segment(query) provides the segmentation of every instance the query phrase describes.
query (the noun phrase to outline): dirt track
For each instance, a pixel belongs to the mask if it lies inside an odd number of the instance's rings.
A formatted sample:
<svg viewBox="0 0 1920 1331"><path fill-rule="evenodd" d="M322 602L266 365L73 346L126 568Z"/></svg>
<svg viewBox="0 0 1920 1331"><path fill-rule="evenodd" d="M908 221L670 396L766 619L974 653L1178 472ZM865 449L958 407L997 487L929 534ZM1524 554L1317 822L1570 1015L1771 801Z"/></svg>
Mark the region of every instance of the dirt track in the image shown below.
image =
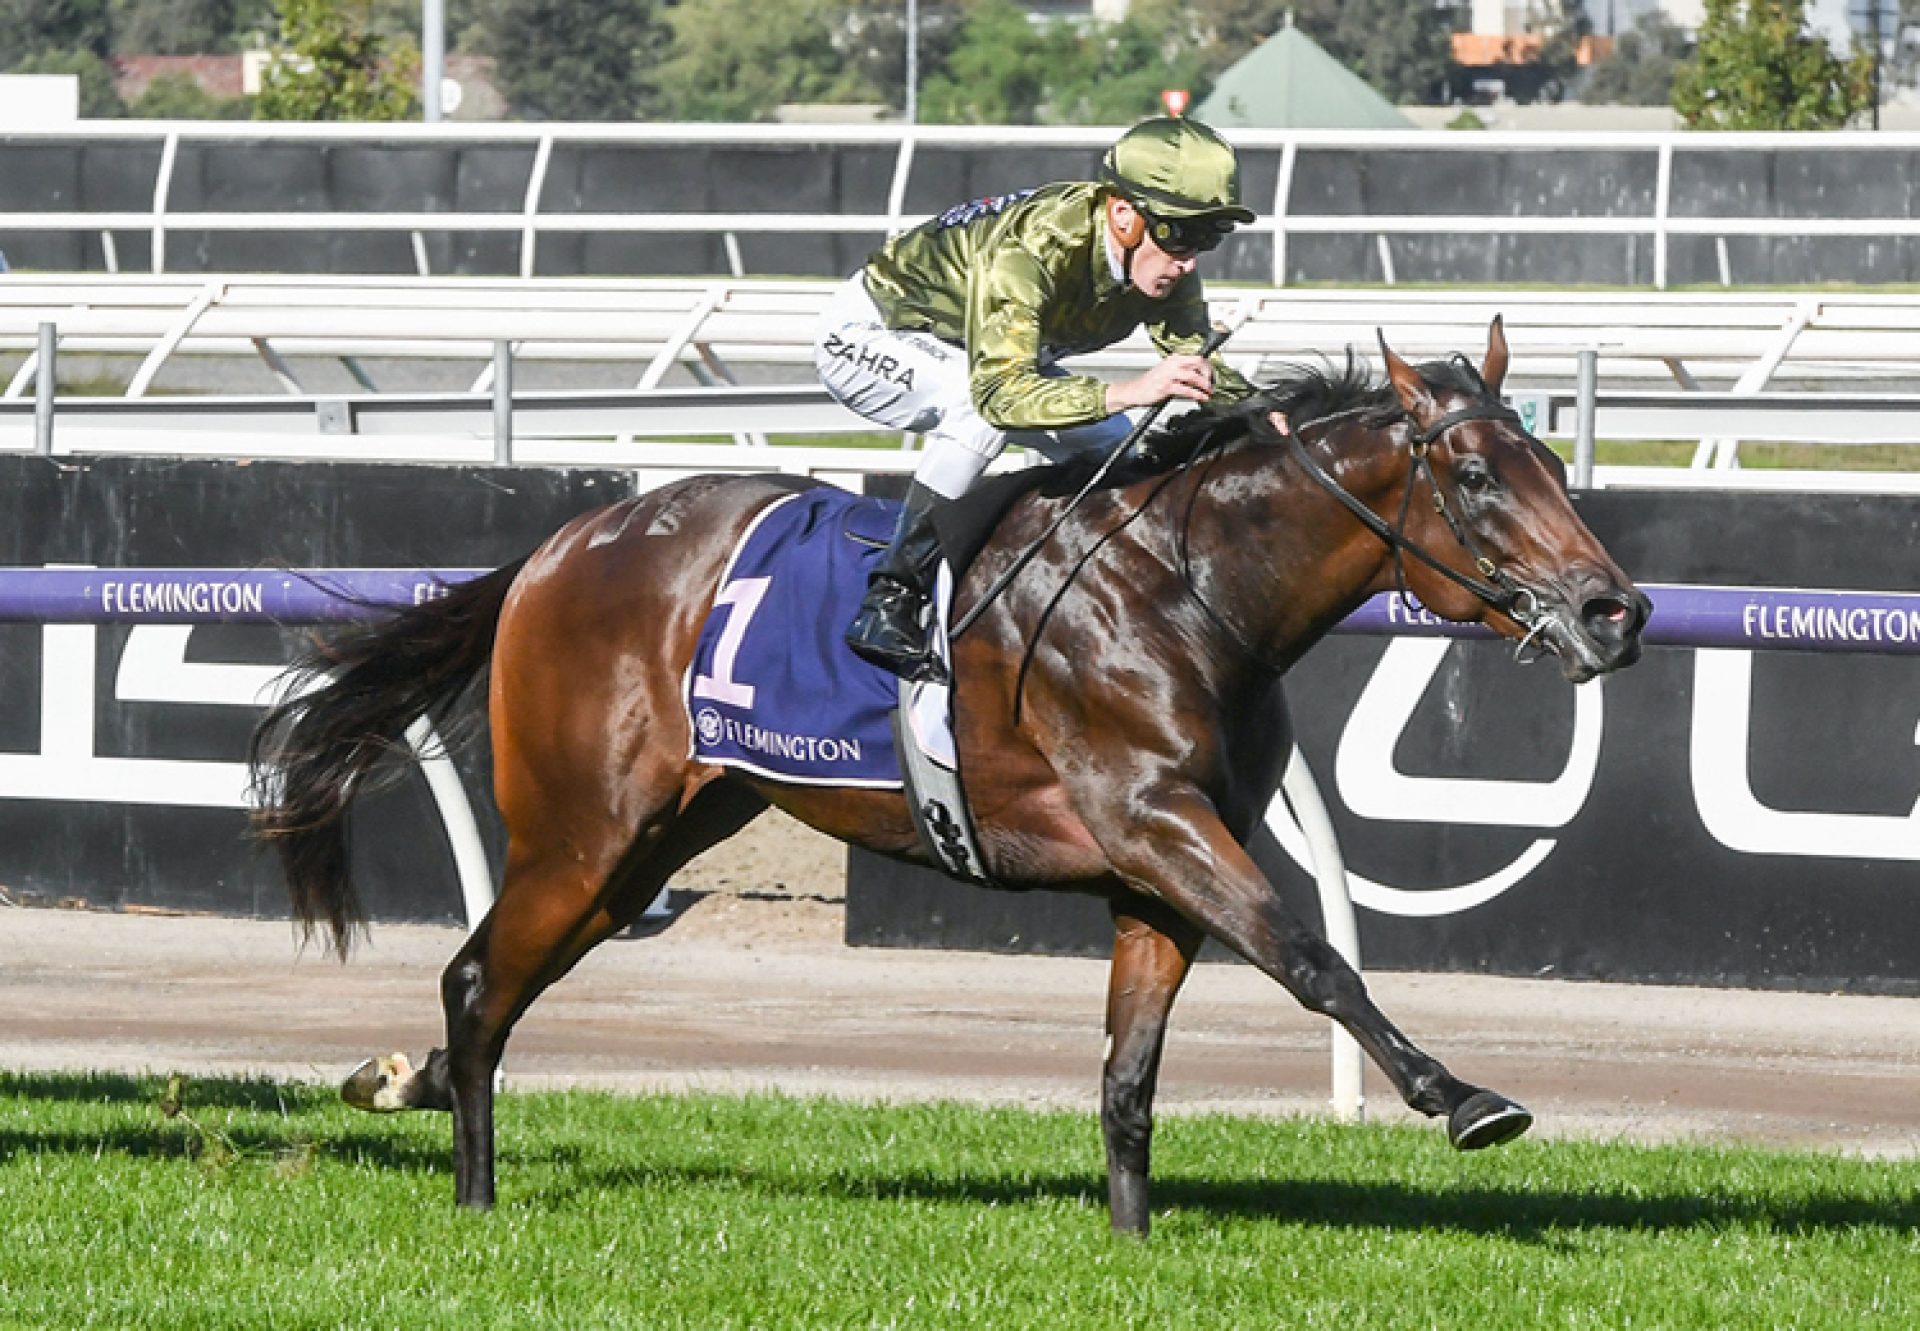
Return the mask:
<svg viewBox="0 0 1920 1331"><path fill-rule="evenodd" d="M589 1083L630 1088L768 1088L892 1099L943 1097L1082 1107L1095 1105L1105 976L1100 962L845 948L832 874L838 853L774 827L690 874L686 884L709 893L662 938L608 942L535 1006L508 1049L508 1080L519 1086ZM1457 1072L1527 1102L1547 1134L1661 1139L1707 1137L1828 1146L1875 1154L1920 1152L1920 1001L1388 974L1369 981L1384 1010ZM346 967L311 950L301 956L286 924L0 909L0 1067L242 1072L333 1082L365 1055L402 1048L417 1056L439 1040L438 971L460 940L454 929L384 926ZM1324 1109L1330 1076L1326 1026L1245 966L1208 965L1194 977L1177 1010L1161 1087L1164 1107L1286 1113ZM1367 1113L1382 1122L1410 1119L1370 1067Z"/></svg>

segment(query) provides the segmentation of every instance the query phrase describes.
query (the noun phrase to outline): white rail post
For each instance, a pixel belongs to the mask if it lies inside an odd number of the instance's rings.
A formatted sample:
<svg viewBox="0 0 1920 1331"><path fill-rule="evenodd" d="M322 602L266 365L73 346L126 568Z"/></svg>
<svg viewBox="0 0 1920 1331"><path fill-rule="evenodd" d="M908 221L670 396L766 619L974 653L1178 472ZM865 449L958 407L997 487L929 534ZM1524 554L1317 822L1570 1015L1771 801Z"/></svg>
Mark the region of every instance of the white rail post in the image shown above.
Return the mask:
<svg viewBox="0 0 1920 1331"><path fill-rule="evenodd" d="M540 202L553 149L554 137L550 132L539 138L522 203L520 270L521 278L532 278L535 272Z"/></svg>
<svg viewBox="0 0 1920 1331"><path fill-rule="evenodd" d="M909 116L909 122L902 134L889 187L887 203L887 233L890 238L904 230L903 219L904 206L917 144L914 127Z"/></svg>
<svg viewBox="0 0 1920 1331"><path fill-rule="evenodd" d="M150 269L153 274L165 273L166 241L166 216L180 135L178 131L170 131L164 140L153 193L150 239Z"/></svg>
<svg viewBox="0 0 1920 1331"><path fill-rule="evenodd" d="M512 350L509 342L500 339L494 345L492 397L494 436L494 462L498 465L509 465L512 460Z"/></svg>
<svg viewBox="0 0 1920 1331"><path fill-rule="evenodd" d="M1673 156L1673 143L1669 140L1662 142L1658 151L1654 227L1654 287L1663 291L1668 287L1669 259L1669 235L1668 224L1670 211Z"/></svg>
<svg viewBox="0 0 1920 1331"><path fill-rule="evenodd" d="M1584 489L1592 485L1595 459L1597 400L1597 349L1587 348L1577 353L1576 396L1576 432L1574 446L1573 480L1575 488Z"/></svg>
<svg viewBox="0 0 1920 1331"><path fill-rule="evenodd" d="M38 456L48 457L52 455L54 404L57 381L55 360L57 340L56 325L49 320L38 324L38 349L35 376L35 451Z"/></svg>
<svg viewBox="0 0 1920 1331"><path fill-rule="evenodd" d="M1323 915L1323 929L1328 943L1358 973L1361 967L1358 931L1342 855L1328 812L1302 752L1295 743L1282 779L1282 790L1309 847ZM1331 1107L1336 1117L1355 1123L1364 1119L1363 1070L1360 1047L1344 1029L1335 1025L1332 1032L1332 1074Z"/></svg>
<svg viewBox="0 0 1920 1331"><path fill-rule="evenodd" d="M1297 141L1289 137L1283 147L1276 180L1272 213L1272 261L1271 282L1276 287L1285 287L1287 283L1288 222L1291 190L1297 155Z"/></svg>
<svg viewBox="0 0 1920 1331"><path fill-rule="evenodd" d="M492 875L478 825L459 773L431 721L424 715L410 724L405 734L442 819L461 892L463 911L469 932L477 928L491 908L494 900Z"/></svg>

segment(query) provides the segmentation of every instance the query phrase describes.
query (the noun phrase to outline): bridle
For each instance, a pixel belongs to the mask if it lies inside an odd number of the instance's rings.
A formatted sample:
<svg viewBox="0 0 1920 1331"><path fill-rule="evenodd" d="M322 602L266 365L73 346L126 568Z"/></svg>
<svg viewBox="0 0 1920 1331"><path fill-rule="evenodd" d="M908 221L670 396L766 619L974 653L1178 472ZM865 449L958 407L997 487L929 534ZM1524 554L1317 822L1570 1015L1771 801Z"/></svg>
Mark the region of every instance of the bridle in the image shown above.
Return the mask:
<svg viewBox="0 0 1920 1331"><path fill-rule="evenodd" d="M1410 432L1409 474L1395 523L1389 524L1343 487L1307 451L1295 432L1284 436L1292 452L1311 476L1393 551L1397 593L1410 609L1416 609L1406 583L1403 555L1407 553L1527 630L1515 649L1519 658L1547 625L1535 596L1486 556L1456 512L1447 503L1429 456L1432 444L1453 428L1473 420L1495 420L1512 424L1536 444L1516 413L1499 403L1482 401L1443 415L1426 428ZM1018 722L1025 680L1045 624L1086 563L1118 533L1142 515L1174 480L1191 470L1198 459L1192 458L1160 478L1146 499L1084 550L1045 606L1024 652L1014 691L1014 717ZM1477 578L1454 569L1404 533L1415 483L1424 476L1438 512L1483 577ZM1048 539L1123 450L1123 444L1038 539L996 580L951 633L955 637L976 620L981 612ZM1282 673L1208 603L1193 580L1183 545L1179 564L1183 584L1199 606L1255 663L1275 675ZM1142 431L1136 429L1126 444Z"/></svg>
<svg viewBox="0 0 1920 1331"><path fill-rule="evenodd" d="M1404 604L1413 609L1406 581L1404 557L1409 555L1527 630L1518 648L1521 652L1546 627L1535 593L1520 585L1485 553L1448 500L1430 461L1431 446L1450 430L1473 420L1490 420L1508 423L1526 433L1517 414L1502 404L1483 401L1449 412L1424 428L1409 432L1409 474L1395 521L1391 525L1344 488L1308 451L1295 432L1284 436L1292 453L1309 475L1391 549L1394 559L1396 591ZM1479 578L1459 571L1404 534L1416 482L1425 479L1437 511L1480 574Z"/></svg>

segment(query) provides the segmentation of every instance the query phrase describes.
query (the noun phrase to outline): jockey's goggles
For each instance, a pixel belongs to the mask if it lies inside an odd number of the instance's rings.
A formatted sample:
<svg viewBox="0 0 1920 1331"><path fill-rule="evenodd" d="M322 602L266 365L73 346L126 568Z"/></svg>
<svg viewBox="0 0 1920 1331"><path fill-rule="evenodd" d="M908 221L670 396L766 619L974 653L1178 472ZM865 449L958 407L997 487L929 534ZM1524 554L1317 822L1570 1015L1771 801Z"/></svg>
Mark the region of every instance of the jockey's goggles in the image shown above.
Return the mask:
<svg viewBox="0 0 1920 1331"><path fill-rule="evenodd" d="M1214 250L1234 230L1235 222L1231 217L1219 214L1188 217L1163 217L1144 209L1138 209L1147 221L1149 233L1158 247L1170 257L1179 259Z"/></svg>

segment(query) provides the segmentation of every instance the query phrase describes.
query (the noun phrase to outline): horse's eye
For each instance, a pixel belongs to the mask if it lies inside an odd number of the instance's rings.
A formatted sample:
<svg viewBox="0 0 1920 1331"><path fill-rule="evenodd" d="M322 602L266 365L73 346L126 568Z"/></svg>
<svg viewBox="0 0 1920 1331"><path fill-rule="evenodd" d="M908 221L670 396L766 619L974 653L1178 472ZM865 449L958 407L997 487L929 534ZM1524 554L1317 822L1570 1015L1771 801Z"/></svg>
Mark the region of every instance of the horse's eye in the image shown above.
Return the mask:
<svg viewBox="0 0 1920 1331"><path fill-rule="evenodd" d="M1455 481L1466 494L1477 496L1483 496L1494 488L1495 480L1490 470L1481 462L1475 460L1463 463L1455 472Z"/></svg>

